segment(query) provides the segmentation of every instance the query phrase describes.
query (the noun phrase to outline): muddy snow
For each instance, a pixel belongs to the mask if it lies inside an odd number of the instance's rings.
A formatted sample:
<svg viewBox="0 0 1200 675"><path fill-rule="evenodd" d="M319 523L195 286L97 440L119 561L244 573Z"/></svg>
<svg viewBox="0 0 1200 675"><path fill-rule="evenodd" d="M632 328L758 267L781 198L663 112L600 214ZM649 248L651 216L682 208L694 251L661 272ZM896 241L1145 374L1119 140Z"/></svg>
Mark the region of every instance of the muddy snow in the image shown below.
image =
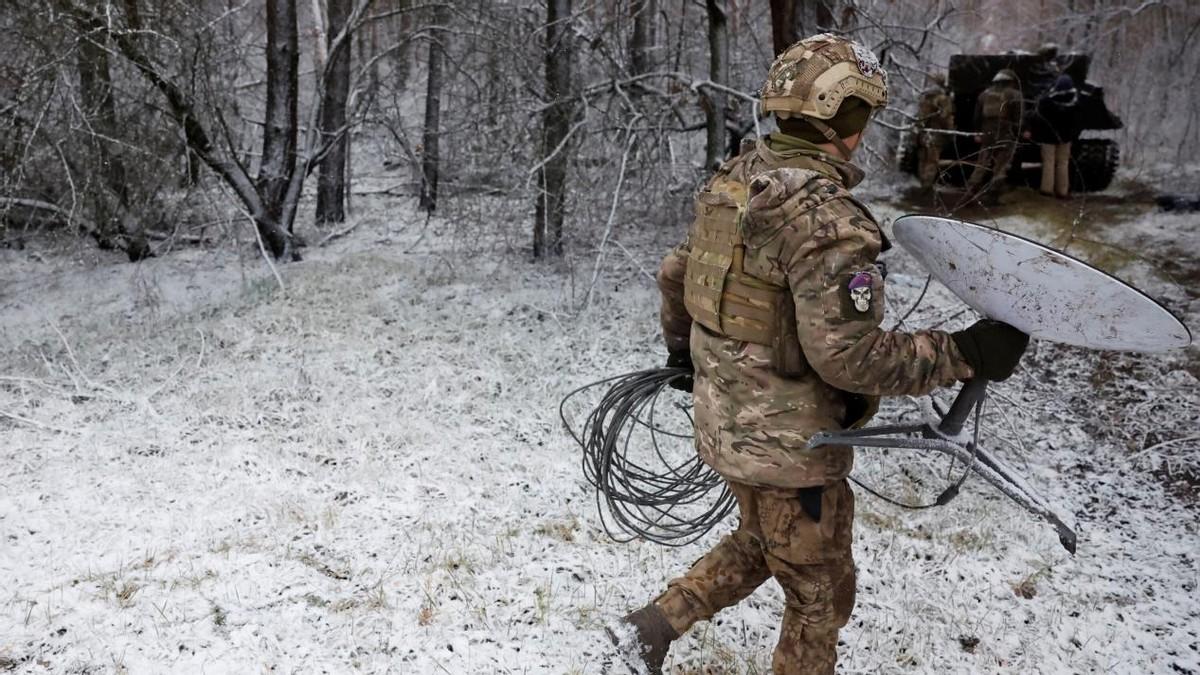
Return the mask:
<svg viewBox="0 0 1200 675"><path fill-rule="evenodd" d="M615 228L587 307L596 246L584 240L562 265L531 265L511 242L525 240L523 220L490 233L453 215L425 222L405 199L363 198L351 233L272 274L253 248L181 251L133 266L99 256L84 244L0 251L0 647L0 672L194 672L599 673L607 645L601 626L650 598L717 540L721 531L683 549L613 543L604 534L574 446L557 419L559 399L579 384L662 362L651 269L684 228L625 224ZM910 513L858 493L855 552L859 573L858 608L839 645L841 673L1200 673L1200 570L1195 482L1200 461L1200 386L1195 351L1156 357L1104 354L1035 343L1019 374L994 389L983 441L1079 524L1079 552L1067 555L1052 530L975 480L947 507ZM1151 206L1119 197L1087 202L1015 204L968 216L1040 238L1126 275L1197 326L1195 216L1155 214ZM697 627L672 650L669 673L767 673L783 599L770 581L746 602ZM930 501L947 481L945 463L908 454L862 451L855 475L880 491L913 501ZM925 276L902 250L889 253L888 326L918 298ZM936 283L905 325L958 328L975 318ZM885 222L906 211L879 185L867 196ZM927 407L922 401L892 400L880 420L912 419Z"/></svg>

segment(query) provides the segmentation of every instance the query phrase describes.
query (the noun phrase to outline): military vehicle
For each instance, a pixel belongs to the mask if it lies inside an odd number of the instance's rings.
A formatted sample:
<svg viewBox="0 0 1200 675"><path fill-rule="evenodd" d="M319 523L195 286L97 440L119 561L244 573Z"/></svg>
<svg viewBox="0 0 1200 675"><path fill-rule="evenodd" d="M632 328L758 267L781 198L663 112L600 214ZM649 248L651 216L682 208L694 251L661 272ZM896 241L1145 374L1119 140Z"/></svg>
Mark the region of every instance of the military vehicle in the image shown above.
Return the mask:
<svg viewBox="0 0 1200 675"><path fill-rule="evenodd" d="M1000 69L1012 69L1017 75L1028 111L1032 111L1038 97L1050 88L1059 74L1064 73L1072 77L1079 93L1078 110L1085 135L1072 145L1070 175L1072 192L1102 191L1110 185L1119 161L1119 148L1115 139L1087 137L1087 131L1105 131L1123 128L1122 120L1105 106L1103 88L1087 81L1091 58L1088 54L1070 53L1049 58L1038 54L1013 53L990 55L955 55L950 58L947 83L954 100L956 131L973 132L978 128L974 115L977 98ZM949 135L946 140L941 157L942 181L954 185L964 184L980 147L972 135ZM1023 140L1014 156L1008 179L1011 183L1035 186L1039 185L1041 164L1039 147ZM917 133L911 132L902 137L899 150L899 166L904 172L917 175Z"/></svg>

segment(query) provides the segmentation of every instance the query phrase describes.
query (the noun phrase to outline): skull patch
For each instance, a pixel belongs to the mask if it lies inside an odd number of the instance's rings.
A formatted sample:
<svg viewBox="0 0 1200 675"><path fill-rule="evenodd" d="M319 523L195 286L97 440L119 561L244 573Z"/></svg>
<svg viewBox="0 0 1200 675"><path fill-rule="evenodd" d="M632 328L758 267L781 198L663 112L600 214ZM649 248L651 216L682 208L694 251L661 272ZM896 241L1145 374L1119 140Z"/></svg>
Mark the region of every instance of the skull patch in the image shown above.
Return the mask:
<svg viewBox="0 0 1200 675"><path fill-rule="evenodd" d="M871 272L867 271L862 271L854 274L849 282L848 287L850 298L856 310L861 313L865 313L871 311L872 293L872 286L873 278Z"/></svg>

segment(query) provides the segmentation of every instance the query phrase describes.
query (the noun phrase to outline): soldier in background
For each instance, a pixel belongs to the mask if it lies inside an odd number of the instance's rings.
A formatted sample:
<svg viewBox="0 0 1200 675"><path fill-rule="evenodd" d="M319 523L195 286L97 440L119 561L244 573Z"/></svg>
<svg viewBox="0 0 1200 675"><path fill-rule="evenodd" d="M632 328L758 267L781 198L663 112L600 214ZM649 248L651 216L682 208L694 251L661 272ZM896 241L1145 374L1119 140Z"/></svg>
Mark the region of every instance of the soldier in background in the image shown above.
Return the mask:
<svg viewBox="0 0 1200 675"><path fill-rule="evenodd" d="M1053 86L1039 98L1029 119L1028 128L1023 137L1040 145L1042 164L1040 191L1043 195L1065 199L1069 197L1070 184L1069 167L1072 143L1078 140L1082 130L1078 110L1078 92L1070 75L1062 74L1057 79Z"/></svg>
<svg viewBox="0 0 1200 675"><path fill-rule="evenodd" d="M992 203L996 203L1006 183L1009 168L1019 140L1024 107L1022 95L1015 73L1009 69L1002 69L995 75L990 86L981 93L978 99L975 112L977 131L976 140L982 145L977 164L966 184L966 199L970 200L984 196Z"/></svg>
<svg viewBox="0 0 1200 675"><path fill-rule="evenodd" d="M922 93L918 102L917 125L919 135L918 156L918 177L923 188L932 189L936 183L939 172L939 163L946 136L929 130L950 130L954 128L954 117L953 104L950 93L946 90L946 79L943 73L932 73L928 77L931 86Z"/></svg>
<svg viewBox="0 0 1200 675"><path fill-rule="evenodd" d="M660 673L671 643L697 623L742 600L771 577L781 585L785 599L781 630L771 666L774 675L834 674L839 631L848 621L855 601L855 572L851 547L854 497L847 481L854 460L852 447L806 447L815 432L859 426L871 418L880 396L917 395L969 378L1004 379L1013 371L1029 338L1008 325L985 320L955 334L936 331L909 333L883 330L884 278L875 257L890 244L870 212L849 193L865 174L849 160L860 142L871 113L887 104L887 77L871 51L840 37L821 35L798 42L778 57L762 90L762 110L775 115L780 130L724 164L696 196L694 221L685 242L666 256L660 268L661 316L669 366L693 367L695 442L699 456L725 479L739 506L740 525L650 603L626 616L611 632L623 656L652 673Z"/></svg>
<svg viewBox="0 0 1200 675"><path fill-rule="evenodd" d="M1059 48L1057 44L1049 42L1040 46L1035 53L1039 60L1030 70L1028 82L1034 91L1043 91L1050 88L1061 73L1063 69L1059 59Z"/></svg>

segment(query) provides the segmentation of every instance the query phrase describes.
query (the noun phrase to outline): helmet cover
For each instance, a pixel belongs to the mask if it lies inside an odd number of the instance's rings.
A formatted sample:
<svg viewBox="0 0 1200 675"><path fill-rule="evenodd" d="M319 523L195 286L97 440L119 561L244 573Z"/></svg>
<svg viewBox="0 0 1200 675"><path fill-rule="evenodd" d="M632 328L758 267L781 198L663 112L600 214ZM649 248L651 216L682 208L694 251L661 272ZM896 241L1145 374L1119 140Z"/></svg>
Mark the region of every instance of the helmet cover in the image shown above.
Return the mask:
<svg viewBox="0 0 1200 675"><path fill-rule="evenodd" d="M826 120L833 118L846 97L858 97L874 109L887 104L887 76L875 55L868 49L850 40L829 34L821 34L798 42L783 52L773 64L761 92L763 112L782 113L781 117L800 116Z"/></svg>

